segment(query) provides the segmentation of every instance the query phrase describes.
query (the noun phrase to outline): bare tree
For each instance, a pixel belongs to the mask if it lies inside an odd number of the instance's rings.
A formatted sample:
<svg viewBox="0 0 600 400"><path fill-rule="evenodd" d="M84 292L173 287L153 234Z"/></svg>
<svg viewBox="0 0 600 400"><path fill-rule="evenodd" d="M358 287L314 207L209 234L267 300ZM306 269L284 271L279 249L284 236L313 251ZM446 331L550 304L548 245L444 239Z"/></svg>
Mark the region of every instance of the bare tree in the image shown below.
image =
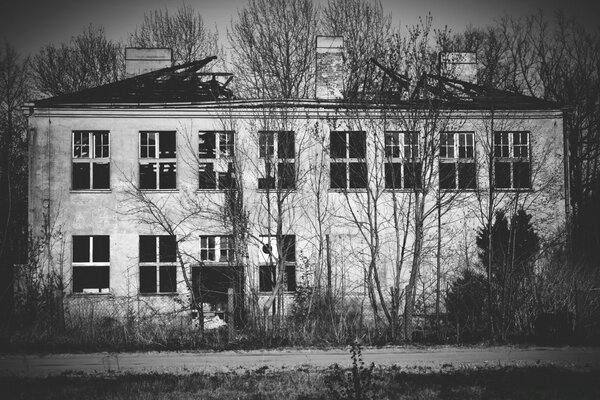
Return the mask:
<svg viewBox="0 0 600 400"><path fill-rule="evenodd" d="M26 120L20 108L30 95L30 82L28 78L28 61L20 58L14 47L4 42L0 50L0 190L1 194L0 199L0 259L4 261L0 273L2 284L0 288L0 296L3 304L8 306L1 311L9 310L12 297L12 266L17 263L25 263L27 258L27 141Z"/></svg>
<svg viewBox="0 0 600 400"><path fill-rule="evenodd" d="M233 21L227 36L232 47L233 62L236 74L239 78L237 90L242 96L260 98L308 98L312 91L312 71L315 60L315 44L317 29L317 12L311 0L273 0L249 0L247 7L238 12L237 20Z"/></svg>
<svg viewBox="0 0 600 400"><path fill-rule="evenodd" d="M178 8L175 15L169 14L168 9L158 9L145 14L143 23L130 35L129 42L130 46L150 48L155 47L172 49L174 62L180 64L203 59L210 56L217 56L220 60L224 52L218 43L218 30L212 30L205 25L204 20L200 12L195 10L187 3Z"/></svg>
<svg viewBox="0 0 600 400"><path fill-rule="evenodd" d="M63 43L59 46L50 44L46 46L32 59L31 66L36 90L44 95L56 96L106 84L122 79L124 72L124 62L121 45L106 38L104 28L90 25L79 35L71 38L70 43Z"/></svg>
<svg viewBox="0 0 600 400"><path fill-rule="evenodd" d="M391 14L386 14L380 2L369 2L362 0L330 0L323 11L321 24L323 33L335 36L343 36L346 54L344 83L345 97L349 99L353 98L360 94L364 95L373 94L377 87L380 70L369 60L373 58L379 60L385 59L392 31L391 24Z"/></svg>

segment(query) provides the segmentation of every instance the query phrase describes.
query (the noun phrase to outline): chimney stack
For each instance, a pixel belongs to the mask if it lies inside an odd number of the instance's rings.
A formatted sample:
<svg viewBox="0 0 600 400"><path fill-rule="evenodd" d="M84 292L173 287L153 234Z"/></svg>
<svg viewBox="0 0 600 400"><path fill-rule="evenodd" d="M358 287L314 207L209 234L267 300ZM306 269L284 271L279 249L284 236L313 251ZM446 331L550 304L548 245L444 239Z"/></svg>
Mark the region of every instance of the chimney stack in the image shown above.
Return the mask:
<svg viewBox="0 0 600 400"><path fill-rule="evenodd" d="M467 52L443 52L439 54L439 68L441 76L452 78L472 83L476 83L477 79L477 58L475 53Z"/></svg>
<svg viewBox="0 0 600 400"><path fill-rule="evenodd" d="M316 41L316 75L315 79L316 87L316 99L324 100L341 99L343 96L343 70L344 64L343 59L344 45L342 37L334 36L317 36Z"/></svg>
<svg viewBox="0 0 600 400"><path fill-rule="evenodd" d="M125 48L126 77L130 77L172 66L172 50L169 48Z"/></svg>

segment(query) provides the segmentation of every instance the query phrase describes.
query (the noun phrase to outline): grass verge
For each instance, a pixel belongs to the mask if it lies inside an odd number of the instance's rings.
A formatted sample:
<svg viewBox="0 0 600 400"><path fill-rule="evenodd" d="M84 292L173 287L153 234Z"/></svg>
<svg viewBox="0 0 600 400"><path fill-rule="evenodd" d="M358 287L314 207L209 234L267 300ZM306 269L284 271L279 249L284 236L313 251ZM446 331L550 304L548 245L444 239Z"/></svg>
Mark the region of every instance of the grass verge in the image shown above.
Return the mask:
<svg viewBox="0 0 600 400"><path fill-rule="evenodd" d="M477 367L454 367L446 365L438 371L427 368L375 368L369 378L356 382L350 369L341 369L336 366L320 370L305 368L289 370L270 370L266 367L241 373L198 374L194 373L180 375L164 374L117 374L100 377L87 375L64 375L46 378L0 378L0 391L3 399L56 399L75 398L79 400L100 399L284 399L356 399L356 387L358 383L362 399L590 399L600 399L600 371L575 369L554 366L481 368Z"/></svg>

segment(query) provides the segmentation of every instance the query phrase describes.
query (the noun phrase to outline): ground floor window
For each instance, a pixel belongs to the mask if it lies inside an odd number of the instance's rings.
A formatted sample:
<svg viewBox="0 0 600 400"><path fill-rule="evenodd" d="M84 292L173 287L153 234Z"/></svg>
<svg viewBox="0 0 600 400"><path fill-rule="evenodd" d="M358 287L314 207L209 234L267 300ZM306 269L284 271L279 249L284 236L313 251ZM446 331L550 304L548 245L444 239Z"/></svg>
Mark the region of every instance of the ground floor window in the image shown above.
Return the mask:
<svg viewBox="0 0 600 400"><path fill-rule="evenodd" d="M142 294L165 293L173 293L177 292L177 274L176 253L177 245L175 236L163 235L158 236L150 235L142 235L139 239L139 290Z"/></svg>
<svg viewBox="0 0 600 400"><path fill-rule="evenodd" d="M108 293L110 285L110 237L107 235L87 236L76 235L72 237L72 281L74 293Z"/></svg>

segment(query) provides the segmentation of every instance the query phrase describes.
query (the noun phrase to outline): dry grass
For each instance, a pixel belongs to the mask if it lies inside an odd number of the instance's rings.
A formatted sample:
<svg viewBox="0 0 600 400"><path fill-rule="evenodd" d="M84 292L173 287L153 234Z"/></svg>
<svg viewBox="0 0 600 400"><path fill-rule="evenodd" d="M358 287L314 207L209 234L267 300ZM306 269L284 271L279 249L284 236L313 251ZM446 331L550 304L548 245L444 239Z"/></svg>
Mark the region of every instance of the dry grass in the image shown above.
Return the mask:
<svg viewBox="0 0 600 400"><path fill-rule="evenodd" d="M354 399L353 392L341 375L351 374L350 370L337 371L333 368L322 370L301 369L272 371L262 368L257 370L238 373L170 375L164 374L151 374L137 375L123 374L100 377L77 375L66 375L42 379L26 378L0 378L0 391L4 399L57 399L74 398L83 400L94 399L324 399ZM397 368L376 368L372 379L362 391L365 399L527 399L600 399L600 371L578 370L547 366L533 367L473 368L456 368L447 366L437 371L424 368L401 369Z"/></svg>

